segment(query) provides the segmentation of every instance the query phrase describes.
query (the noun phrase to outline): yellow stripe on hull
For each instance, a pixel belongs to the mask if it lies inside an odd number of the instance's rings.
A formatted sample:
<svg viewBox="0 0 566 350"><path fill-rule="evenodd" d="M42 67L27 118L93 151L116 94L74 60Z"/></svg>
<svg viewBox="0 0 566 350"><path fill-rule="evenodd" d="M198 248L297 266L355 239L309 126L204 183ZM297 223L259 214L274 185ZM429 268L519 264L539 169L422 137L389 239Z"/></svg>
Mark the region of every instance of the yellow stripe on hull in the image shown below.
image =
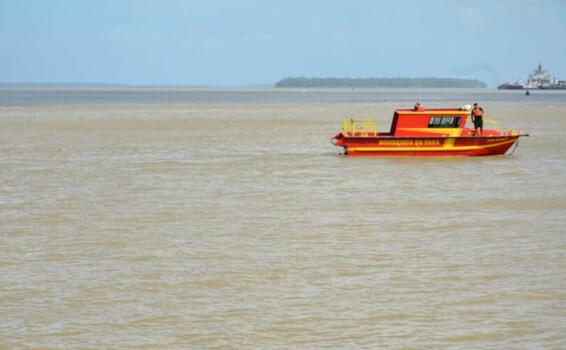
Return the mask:
<svg viewBox="0 0 566 350"><path fill-rule="evenodd" d="M444 145L439 147L348 147L348 150L353 152L372 151L448 151L446 150L455 151L464 151L481 149L490 148L501 146L507 144L516 142L516 139L485 145L463 146L458 146L444 147Z"/></svg>
<svg viewBox="0 0 566 350"><path fill-rule="evenodd" d="M455 138L448 138L446 139L445 140L443 146L444 149L450 148L454 148Z"/></svg>

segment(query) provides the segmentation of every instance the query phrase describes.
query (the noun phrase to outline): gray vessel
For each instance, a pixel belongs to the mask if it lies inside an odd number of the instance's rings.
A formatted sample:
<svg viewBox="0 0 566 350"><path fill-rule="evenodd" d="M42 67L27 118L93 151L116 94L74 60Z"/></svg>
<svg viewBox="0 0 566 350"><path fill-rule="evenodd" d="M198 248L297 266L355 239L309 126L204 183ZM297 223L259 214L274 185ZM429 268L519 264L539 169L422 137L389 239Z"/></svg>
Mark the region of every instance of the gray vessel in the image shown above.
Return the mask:
<svg viewBox="0 0 566 350"><path fill-rule="evenodd" d="M540 63L535 70L530 74L528 79L526 83L519 79L514 83L509 81L505 83L498 86L498 89L513 89L511 90L520 89L566 89L566 80L561 80L557 78L552 76L548 70L543 68Z"/></svg>

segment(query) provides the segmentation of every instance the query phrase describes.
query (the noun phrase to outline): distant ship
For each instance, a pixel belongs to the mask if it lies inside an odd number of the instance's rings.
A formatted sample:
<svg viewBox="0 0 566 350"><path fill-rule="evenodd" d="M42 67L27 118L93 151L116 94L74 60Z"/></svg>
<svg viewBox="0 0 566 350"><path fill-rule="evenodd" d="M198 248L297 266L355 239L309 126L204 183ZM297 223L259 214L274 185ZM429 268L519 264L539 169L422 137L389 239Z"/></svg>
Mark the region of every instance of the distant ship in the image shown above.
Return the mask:
<svg viewBox="0 0 566 350"><path fill-rule="evenodd" d="M498 86L498 89L562 89L566 89L566 80L560 80L554 77L552 77L548 70L543 68L540 63L537 68L530 74L528 80L524 84L522 80L518 80L513 83L509 81L505 83Z"/></svg>
<svg viewBox="0 0 566 350"><path fill-rule="evenodd" d="M515 82L508 81L505 83L498 86L498 90L499 89L520 90L525 88L525 86L521 79Z"/></svg>
<svg viewBox="0 0 566 350"><path fill-rule="evenodd" d="M543 85L539 86L539 89L566 89L566 81L562 80L563 81L558 81L554 83L547 85Z"/></svg>

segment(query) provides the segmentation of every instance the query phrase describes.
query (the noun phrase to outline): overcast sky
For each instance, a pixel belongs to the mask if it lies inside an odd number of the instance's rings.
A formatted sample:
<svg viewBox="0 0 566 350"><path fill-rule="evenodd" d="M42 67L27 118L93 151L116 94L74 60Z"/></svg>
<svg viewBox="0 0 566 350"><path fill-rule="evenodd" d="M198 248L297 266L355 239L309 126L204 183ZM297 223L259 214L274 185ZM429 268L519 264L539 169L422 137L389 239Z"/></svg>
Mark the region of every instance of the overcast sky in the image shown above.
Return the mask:
<svg viewBox="0 0 566 350"><path fill-rule="evenodd" d="M97 82L154 85L246 86L256 84L272 84L286 76L381 77L452 77L477 78L493 86L506 80L524 79L540 62L559 78L566 79L566 0L381 1L369 0L296 0L278 1L256 0L91 0L0 0L0 82Z"/></svg>

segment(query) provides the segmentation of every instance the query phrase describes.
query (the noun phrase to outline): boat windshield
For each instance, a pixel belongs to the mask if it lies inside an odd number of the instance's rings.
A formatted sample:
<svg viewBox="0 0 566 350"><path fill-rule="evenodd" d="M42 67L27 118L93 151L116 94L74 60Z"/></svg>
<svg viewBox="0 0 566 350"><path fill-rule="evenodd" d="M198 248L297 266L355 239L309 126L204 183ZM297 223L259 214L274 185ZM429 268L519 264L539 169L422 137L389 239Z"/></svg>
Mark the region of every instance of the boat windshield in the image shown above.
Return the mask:
<svg viewBox="0 0 566 350"><path fill-rule="evenodd" d="M460 125L461 117L446 117L442 116L444 117L431 117L429 121L428 127L431 128L458 128Z"/></svg>

